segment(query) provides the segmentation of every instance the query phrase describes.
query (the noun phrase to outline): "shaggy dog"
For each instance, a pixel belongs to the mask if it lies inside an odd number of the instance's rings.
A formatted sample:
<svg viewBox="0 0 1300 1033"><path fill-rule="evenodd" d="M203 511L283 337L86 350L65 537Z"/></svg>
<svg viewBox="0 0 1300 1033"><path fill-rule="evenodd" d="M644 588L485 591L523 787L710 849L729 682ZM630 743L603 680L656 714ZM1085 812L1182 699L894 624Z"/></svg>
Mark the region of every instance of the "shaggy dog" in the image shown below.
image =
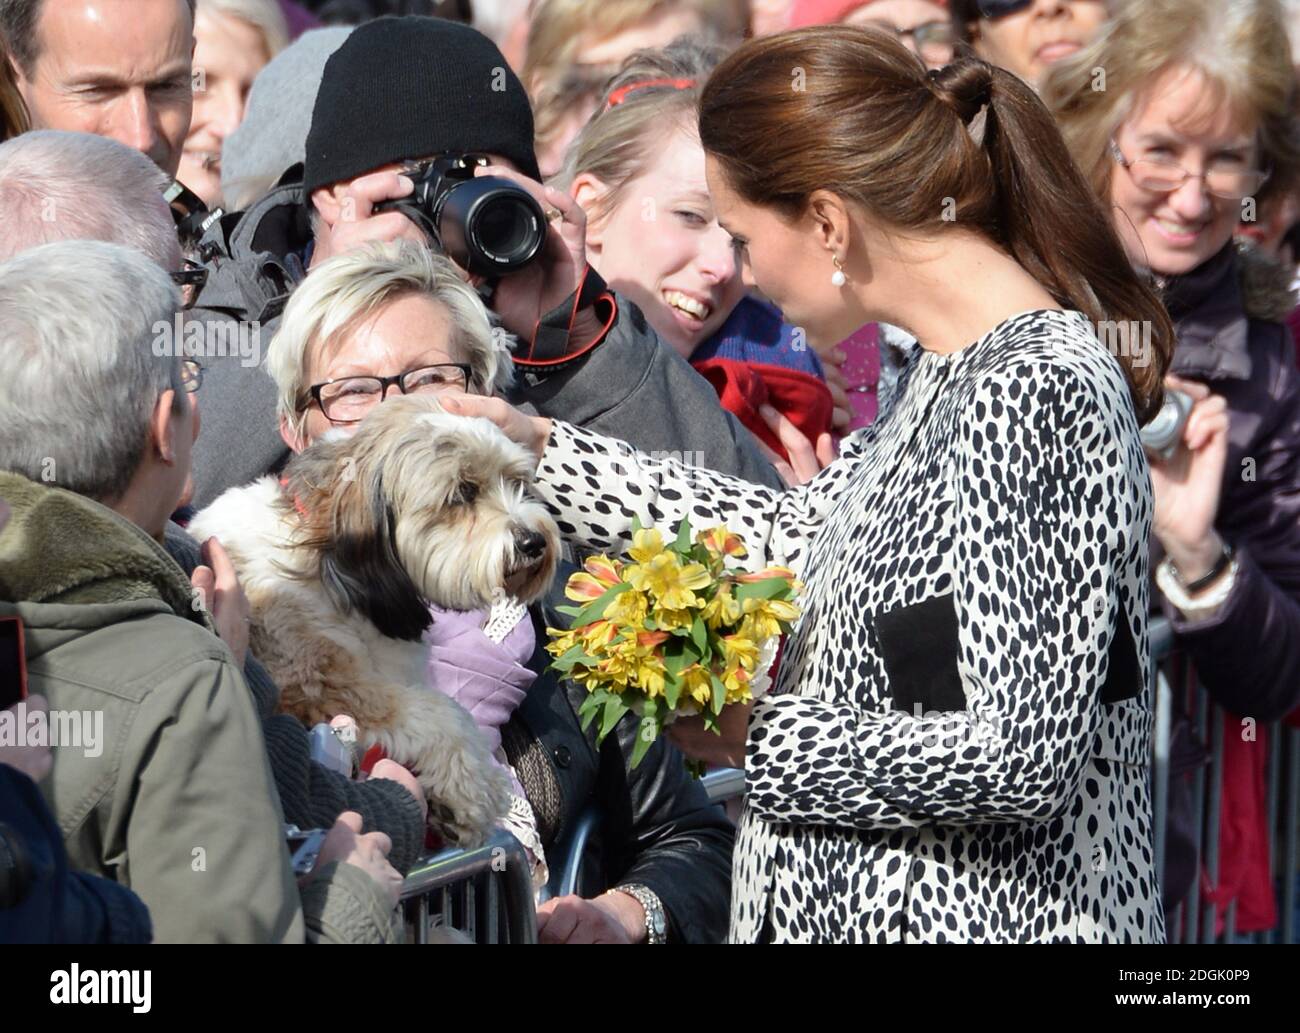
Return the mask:
<svg viewBox="0 0 1300 1033"><path fill-rule="evenodd" d="M507 782L467 711L427 684L424 634L432 622L429 603L457 611L485 608L503 594L529 603L546 589L556 569L559 531L542 506L526 493L534 469L531 457L489 421L447 415L429 396L399 396L375 407L352 436L332 432L292 459L281 478L270 476L225 493L194 519L189 530L201 541L215 535L229 552L251 606L251 649L279 684L281 708L310 726L344 713L356 719L361 747L381 744L388 757L414 770L430 801L430 822L443 836L465 847L480 844L508 806Z"/></svg>

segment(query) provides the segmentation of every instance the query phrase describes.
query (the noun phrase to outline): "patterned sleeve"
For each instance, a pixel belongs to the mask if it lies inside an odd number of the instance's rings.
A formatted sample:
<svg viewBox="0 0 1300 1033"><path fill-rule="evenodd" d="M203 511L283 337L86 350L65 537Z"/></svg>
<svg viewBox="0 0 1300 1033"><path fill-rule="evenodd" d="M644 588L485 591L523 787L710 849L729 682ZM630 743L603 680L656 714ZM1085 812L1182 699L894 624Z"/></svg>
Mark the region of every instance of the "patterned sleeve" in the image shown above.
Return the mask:
<svg viewBox="0 0 1300 1033"><path fill-rule="evenodd" d="M555 514L565 539L588 548L620 553L631 544L633 518L638 516L643 526L660 528L667 538L683 517L689 517L693 529L699 530L722 523L743 539L749 552L740 565L754 571L773 564L788 566L800 575L812 537L855 468L855 461L869 439L869 429L850 438L839 459L806 485L780 492L689 463L690 453L681 455L637 452L624 442L557 420L538 468L535 492Z"/></svg>
<svg viewBox="0 0 1300 1033"><path fill-rule="evenodd" d="M1059 814L1077 791L1094 740L1109 643L1119 620L1127 620L1115 571L1134 544L1127 529L1140 526L1143 500L1131 463L1126 466L1120 419L1105 420L1091 397L1097 390L1061 366L1038 363L1001 371L975 387L956 436L951 479L956 519L951 564L960 680L966 708L919 715L898 710L866 712L850 704L785 694L758 701L748 731L749 804L759 818L772 822L896 828L931 824L1044 820Z"/></svg>

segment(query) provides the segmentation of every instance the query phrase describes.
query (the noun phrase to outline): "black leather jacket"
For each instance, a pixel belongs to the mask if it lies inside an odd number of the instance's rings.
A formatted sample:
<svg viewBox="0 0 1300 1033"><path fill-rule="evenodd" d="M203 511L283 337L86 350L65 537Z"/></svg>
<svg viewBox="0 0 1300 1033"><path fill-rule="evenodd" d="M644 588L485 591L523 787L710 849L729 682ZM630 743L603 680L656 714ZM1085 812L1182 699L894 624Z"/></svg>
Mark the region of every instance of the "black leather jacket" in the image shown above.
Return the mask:
<svg viewBox="0 0 1300 1033"><path fill-rule="evenodd" d="M659 896L666 912L669 942L722 942L726 937L729 910L731 855L736 830L719 806L709 804L704 788L687 773L682 753L662 739L651 747L636 769L629 767L638 725L634 716L625 717L598 749L595 743L595 722L585 733L576 714L586 690L545 670L551 658L544 651L546 620L558 627L561 619L546 604L531 607L539 645L528 666L542 672L503 731L503 745L533 807L553 876L562 861L571 835L583 812L594 805L600 815L587 857L586 878L576 889L586 897L621 884L640 883ZM567 571L562 570L555 583L563 585Z"/></svg>

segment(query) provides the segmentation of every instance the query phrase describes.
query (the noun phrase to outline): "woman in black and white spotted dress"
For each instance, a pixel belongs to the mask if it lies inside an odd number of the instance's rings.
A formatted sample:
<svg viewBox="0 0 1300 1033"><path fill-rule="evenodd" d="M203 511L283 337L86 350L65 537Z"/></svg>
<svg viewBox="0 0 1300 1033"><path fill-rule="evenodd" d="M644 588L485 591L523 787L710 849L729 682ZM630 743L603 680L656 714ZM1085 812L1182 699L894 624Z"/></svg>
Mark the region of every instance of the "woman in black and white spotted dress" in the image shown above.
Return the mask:
<svg viewBox="0 0 1300 1033"><path fill-rule="evenodd" d="M1008 73L968 60L931 77L895 40L842 27L791 32L746 44L717 70L704 91L700 118L713 200L729 232L748 241L748 273L813 340L838 340L871 318L902 326L919 339L889 414L848 440L841 456L811 481L784 494L671 461L652 462L621 443L558 421L531 419L488 399L460 409L488 415L540 456L537 489L571 540L591 549L620 550L629 545L633 515L659 527L724 522L746 540L748 565L788 564L808 586L772 692L750 708L729 708L721 737L704 733L698 719L674 725L673 738L696 757L745 765L748 788L734 863L731 939L735 941L913 941L1162 940L1165 933L1152 857L1147 682L1147 547L1153 501L1136 418L1156 404L1171 333L1158 303L1130 273L1118 243L1034 94ZM1099 342L1093 323L1112 313L1155 325L1149 369L1110 354ZM850 137L862 141L853 163L828 143ZM790 68L804 70L806 91L789 90Z"/></svg>

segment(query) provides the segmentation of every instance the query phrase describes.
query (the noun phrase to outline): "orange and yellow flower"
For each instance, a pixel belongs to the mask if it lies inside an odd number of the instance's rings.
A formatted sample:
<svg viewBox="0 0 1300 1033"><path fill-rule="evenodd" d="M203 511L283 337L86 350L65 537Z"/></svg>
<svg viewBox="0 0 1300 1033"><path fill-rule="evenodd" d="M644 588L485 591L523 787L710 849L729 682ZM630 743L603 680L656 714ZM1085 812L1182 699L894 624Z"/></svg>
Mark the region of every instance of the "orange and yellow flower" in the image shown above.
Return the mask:
<svg viewBox="0 0 1300 1033"><path fill-rule="evenodd" d="M725 526L719 526L702 532L697 536L696 541L701 544L713 554L724 557L732 556L741 558L747 555L747 549L739 536L729 532Z"/></svg>
<svg viewBox="0 0 1300 1033"><path fill-rule="evenodd" d="M696 596L695 592L708 586L713 579L705 567L697 563L683 564L675 554L665 551L653 556L649 560L626 568L625 574L629 582L636 590L649 592L654 598L657 605L667 610L679 610L703 605L703 600Z"/></svg>

